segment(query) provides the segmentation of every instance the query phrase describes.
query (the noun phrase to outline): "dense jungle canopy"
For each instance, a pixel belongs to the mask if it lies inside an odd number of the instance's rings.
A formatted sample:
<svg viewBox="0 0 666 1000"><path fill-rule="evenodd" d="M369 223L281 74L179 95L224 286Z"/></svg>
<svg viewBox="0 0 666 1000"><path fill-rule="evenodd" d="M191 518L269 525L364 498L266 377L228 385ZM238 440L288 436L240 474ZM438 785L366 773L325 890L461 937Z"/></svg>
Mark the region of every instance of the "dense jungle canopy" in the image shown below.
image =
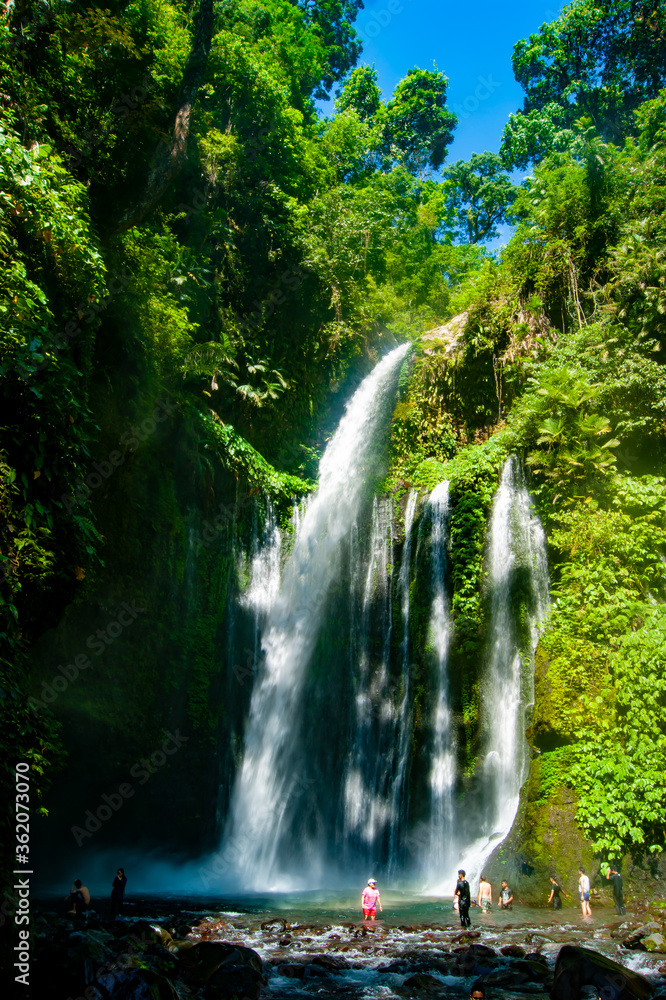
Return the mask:
<svg viewBox="0 0 666 1000"><path fill-rule="evenodd" d="M389 343L414 341L392 422L390 470L380 489L431 488L447 477L457 498L452 528L461 553L453 568L453 608L463 671L476 655L480 627L483 532L502 459L517 452L532 472L531 488L548 535L552 606L537 652L535 715L528 735L534 754L518 842L531 858L553 853L542 837L547 805L561 804L597 856L650 858L664 850L666 800L666 6L653 0L574 0L557 18L514 46L514 71L526 98L507 123L501 148L450 164L446 155L458 121L448 106L446 73L409 66L391 96L383 97L353 26L362 0L137 0L133 3L15 0L0 10L0 567L2 756L29 761L40 793L67 764L58 707L34 709L31 649L104 574L130 575L145 558L146 537L170 516L159 482L172 475L168 439L134 432L159 406L190 435L193 463L204 498L218 470L281 503L312 488L321 449L351 385ZM192 654L198 689L181 688L192 725L210 744L215 727L204 695L215 667ZM514 233L500 252L486 246L508 221ZM143 475L146 485L131 510L122 498ZM335 101L330 115L317 109L326 96ZM532 169L521 183L514 168Z"/></svg>

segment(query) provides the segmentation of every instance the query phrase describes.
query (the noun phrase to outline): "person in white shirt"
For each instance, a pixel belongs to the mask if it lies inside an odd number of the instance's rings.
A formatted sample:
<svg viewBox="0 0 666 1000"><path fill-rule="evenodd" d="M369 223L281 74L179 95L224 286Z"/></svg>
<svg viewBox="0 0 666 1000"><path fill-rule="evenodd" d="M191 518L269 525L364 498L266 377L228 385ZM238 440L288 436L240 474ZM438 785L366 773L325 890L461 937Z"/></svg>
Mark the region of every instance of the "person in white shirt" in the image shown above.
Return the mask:
<svg viewBox="0 0 666 1000"><path fill-rule="evenodd" d="M585 873L584 869L581 867L579 870L579 886L582 914L584 916L591 916L591 909L589 901L590 897L590 883L589 878Z"/></svg>

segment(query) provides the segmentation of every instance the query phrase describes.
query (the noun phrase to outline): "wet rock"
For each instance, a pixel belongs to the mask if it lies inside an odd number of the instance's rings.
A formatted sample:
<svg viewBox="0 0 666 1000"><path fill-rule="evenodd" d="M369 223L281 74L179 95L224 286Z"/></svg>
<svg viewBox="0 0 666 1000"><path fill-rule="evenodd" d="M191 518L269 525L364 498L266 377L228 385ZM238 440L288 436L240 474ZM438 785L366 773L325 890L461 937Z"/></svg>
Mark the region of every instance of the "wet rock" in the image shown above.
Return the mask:
<svg viewBox="0 0 666 1000"><path fill-rule="evenodd" d="M204 996L209 1000L257 1000L266 981L265 977L259 974L251 967L236 965L232 966L222 966L213 973L207 981L204 990Z"/></svg>
<svg viewBox="0 0 666 1000"><path fill-rule="evenodd" d="M305 976L305 966L297 963L285 963L287 964L279 965L277 971L278 975L291 979L303 979Z"/></svg>
<svg viewBox="0 0 666 1000"><path fill-rule="evenodd" d="M546 978L549 972L547 965L543 962L524 959L513 962L512 967L513 969L525 974L527 981L534 982L539 982Z"/></svg>
<svg viewBox="0 0 666 1000"><path fill-rule="evenodd" d="M222 942L201 941L179 954L182 964L187 971L189 977L195 984L205 984L213 974L223 967L230 973L236 968L248 968L254 973L257 981L262 980L262 964L260 956L251 949L238 945Z"/></svg>
<svg viewBox="0 0 666 1000"><path fill-rule="evenodd" d="M481 931L468 930L460 933L453 938L453 942L458 942L469 941L477 939L481 936Z"/></svg>
<svg viewBox="0 0 666 1000"><path fill-rule="evenodd" d="M652 921L637 928L630 934L621 941L622 947L632 950L644 950L642 943L643 939L655 932L661 932L661 926L659 923Z"/></svg>
<svg viewBox="0 0 666 1000"><path fill-rule="evenodd" d="M487 958L496 958L496 952L491 948L485 945L476 943L472 943L469 947L469 953L478 959Z"/></svg>
<svg viewBox="0 0 666 1000"><path fill-rule="evenodd" d="M319 965L331 972L338 972L350 968L350 963L345 959L340 956L336 956L328 954L315 955L312 960L313 965Z"/></svg>
<svg viewBox="0 0 666 1000"><path fill-rule="evenodd" d="M324 978L330 978L330 972L322 966L314 964L305 965L305 978L312 978L317 977Z"/></svg>
<svg viewBox="0 0 666 1000"><path fill-rule="evenodd" d="M113 998L113 1000L172 1000L174 993L174 988L168 980L149 969L137 968L104 971L95 978L99 988L98 993L103 996Z"/></svg>
<svg viewBox="0 0 666 1000"><path fill-rule="evenodd" d="M399 960L394 960L389 963L385 963L381 964L377 967L377 971L383 973L394 973L405 974L408 968L408 963L401 959Z"/></svg>
<svg viewBox="0 0 666 1000"><path fill-rule="evenodd" d="M653 933L642 939L642 946L649 952L664 952L666 949L664 942L664 936L658 932L653 932Z"/></svg>
<svg viewBox="0 0 666 1000"><path fill-rule="evenodd" d="M523 973L511 967L494 970L479 977L478 981L485 986L490 986L499 989L513 989L517 990L528 981L527 976Z"/></svg>
<svg viewBox="0 0 666 1000"><path fill-rule="evenodd" d="M500 952L502 956L513 958L524 958L526 953L524 949L517 945L512 944L501 947Z"/></svg>
<svg viewBox="0 0 666 1000"><path fill-rule="evenodd" d="M74 961L86 961L98 964L104 963L112 953L109 946L110 942L116 943L113 935L103 930L89 930L85 931L74 931L69 934L67 941L67 956Z"/></svg>
<svg viewBox="0 0 666 1000"><path fill-rule="evenodd" d="M289 928L288 922L283 919L277 918L272 920L261 922L261 930L278 929L283 932Z"/></svg>
<svg viewBox="0 0 666 1000"><path fill-rule="evenodd" d="M400 992L446 995L446 988L445 984L435 977L426 973L416 973L405 980L402 985Z"/></svg>
<svg viewBox="0 0 666 1000"><path fill-rule="evenodd" d="M612 995L615 1000L645 1000L653 995L654 987L645 978L604 956L591 950L572 945L566 945L561 948L556 961L554 983L550 995L553 1000L581 1000L583 986L594 986L603 996Z"/></svg>

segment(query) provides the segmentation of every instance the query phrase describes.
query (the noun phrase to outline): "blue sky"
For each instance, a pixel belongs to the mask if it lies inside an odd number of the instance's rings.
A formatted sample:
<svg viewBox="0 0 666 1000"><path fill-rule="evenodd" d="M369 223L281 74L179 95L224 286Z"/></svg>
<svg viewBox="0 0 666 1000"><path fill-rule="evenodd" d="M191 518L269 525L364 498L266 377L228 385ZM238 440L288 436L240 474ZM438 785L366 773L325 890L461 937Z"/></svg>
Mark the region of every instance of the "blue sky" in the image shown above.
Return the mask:
<svg viewBox="0 0 666 1000"><path fill-rule="evenodd" d="M364 42L360 64L375 65L385 101L389 98L395 86L410 68L433 69L433 62L449 79L448 106L458 114L459 121L454 140L448 151L447 163L468 158L473 152L498 151L503 129L509 115L522 106L523 92L512 76L511 57L514 44L536 30L544 22L553 20L562 8L557 0L516 0L511 5L481 0L454 3L431 0L366 0L355 25Z"/></svg>

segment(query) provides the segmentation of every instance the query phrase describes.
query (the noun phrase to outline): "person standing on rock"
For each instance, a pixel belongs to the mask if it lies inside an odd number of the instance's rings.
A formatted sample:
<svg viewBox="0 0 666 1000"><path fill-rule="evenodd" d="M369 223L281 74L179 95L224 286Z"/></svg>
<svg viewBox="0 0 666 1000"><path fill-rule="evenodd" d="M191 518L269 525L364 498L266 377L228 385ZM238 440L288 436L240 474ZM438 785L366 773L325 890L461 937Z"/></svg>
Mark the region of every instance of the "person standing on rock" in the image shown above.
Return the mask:
<svg viewBox="0 0 666 1000"><path fill-rule="evenodd" d="M114 917L120 914L121 909L124 898L124 893L127 882L127 878L122 868L119 868L116 875L113 880L112 884L111 901L111 916Z"/></svg>
<svg viewBox="0 0 666 1000"><path fill-rule="evenodd" d="M477 901L480 908L484 911L489 910L492 905L492 892L491 885L484 875L480 875L480 880Z"/></svg>
<svg viewBox="0 0 666 1000"><path fill-rule="evenodd" d="M615 868L611 866L607 874L607 879L612 882L614 904L618 915L625 915L626 911L623 896L623 882L621 874Z"/></svg>
<svg viewBox="0 0 666 1000"><path fill-rule="evenodd" d="M381 911L383 913L379 891L376 887L376 879L370 878L362 893L362 897L361 901L364 919L376 920L376 910L378 904Z"/></svg>
<svg viewBox="0 0 666 1000"><path fill-rule="evenodd" d="M591 916L590 897L590 881L582 866L579 870L579 885L582 915L585 916Z"/></svg>
<svg viewBox="0 0 666 1000"><path fill-rule="evenodd" d="M471 903L471 897L469 884L465 876L465 870L458 870L458 879L453 897L458 899L458 908L462 927L467 927L471 926L471 921L469 915L469 910Z"/></svg>

